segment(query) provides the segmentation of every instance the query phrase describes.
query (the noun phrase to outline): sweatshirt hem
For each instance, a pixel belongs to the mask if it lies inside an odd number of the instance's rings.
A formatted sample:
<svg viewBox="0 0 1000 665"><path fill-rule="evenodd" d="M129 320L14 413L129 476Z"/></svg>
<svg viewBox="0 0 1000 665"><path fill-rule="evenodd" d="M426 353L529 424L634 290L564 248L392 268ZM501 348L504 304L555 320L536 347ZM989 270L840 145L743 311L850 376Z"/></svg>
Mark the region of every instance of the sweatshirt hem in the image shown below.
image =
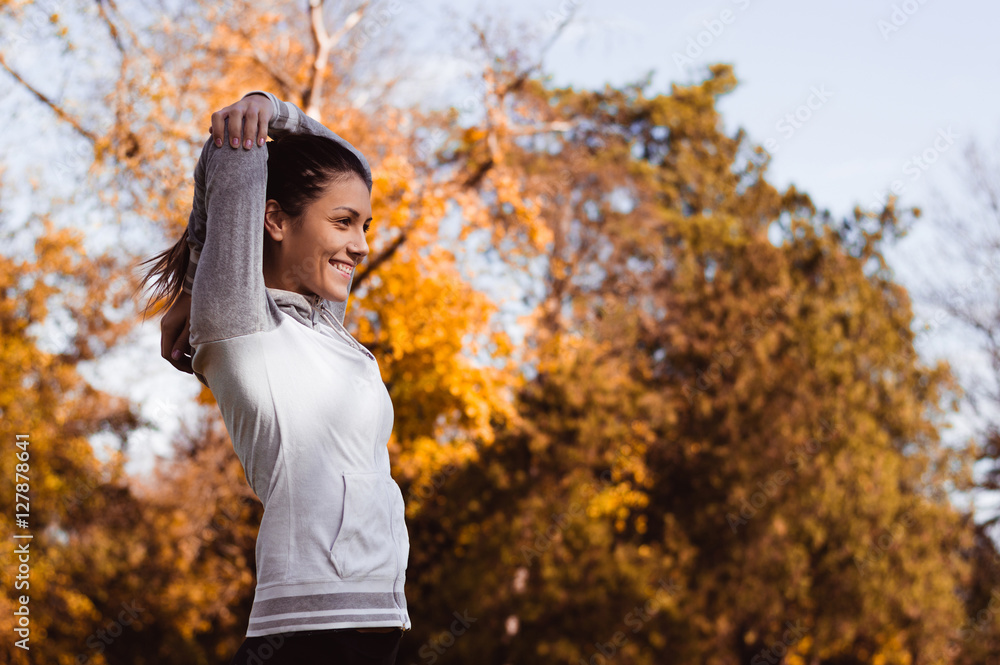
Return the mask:
<svg viewBox="0 0 1000 665"><path fill-rule="evenodd" d="M389 577L371 580L316 581L292 583L281 582L256 587L246 637L257 637L271 634L310 630L341 629L371 627L397 627L408 631L411 626L402 592L394 591L397 582Z"/></svg>

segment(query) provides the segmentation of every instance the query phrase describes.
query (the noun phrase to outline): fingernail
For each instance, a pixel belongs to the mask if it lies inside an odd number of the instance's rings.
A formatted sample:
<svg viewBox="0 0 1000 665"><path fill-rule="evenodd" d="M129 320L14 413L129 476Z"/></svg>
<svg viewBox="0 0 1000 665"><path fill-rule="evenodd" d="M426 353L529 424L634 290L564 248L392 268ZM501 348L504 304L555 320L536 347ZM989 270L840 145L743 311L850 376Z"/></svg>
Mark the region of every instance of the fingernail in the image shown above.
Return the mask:
<svg viewBox="0 0 1000 665"><path fill-rule="evenodd" d="M172 351L171 357L175 360L179 359L181 355L181 351L176 349Z"/></svg>
<svg viewBox="0 0 1000 665"><path fill-rule="evenodd" d="M246 147L248 149L252 147L252 141L249 139L248 138L245 142L245 149Z"/></svg>
<svg viewBox="0 0 1000 665"><path fill-rule="evenodd" d="M262 137L258 139L258 144L259 146L263 146L265 142L265 139Z"/></svg>
<svg viewBox="0 0 1000 665"><path fill-rule="evenodd" d="M239 143L239 140L236 138L232 138L231 143L233 147L238 147Z"/></svg>
<svg viewBox="0 0 1000 665"><path fill-rule="evenodd" d="M222 145L222 140L221 138L217 138L216 137L215 142L216 147L221 147Z"/></svg>

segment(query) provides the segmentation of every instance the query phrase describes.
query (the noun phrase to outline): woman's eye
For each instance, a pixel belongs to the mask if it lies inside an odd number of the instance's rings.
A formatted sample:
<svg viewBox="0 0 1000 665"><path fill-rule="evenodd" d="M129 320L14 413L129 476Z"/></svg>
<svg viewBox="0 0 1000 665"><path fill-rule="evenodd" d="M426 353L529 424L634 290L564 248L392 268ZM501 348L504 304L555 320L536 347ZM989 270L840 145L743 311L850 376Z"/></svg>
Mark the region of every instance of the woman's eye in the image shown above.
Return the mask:
<svg viewBox="0 0 1000 665"><path fill-rule="evenodd" d="M363 228L363 231L366 235L368 233L370 226L371 225L366 224Z"/></svg>

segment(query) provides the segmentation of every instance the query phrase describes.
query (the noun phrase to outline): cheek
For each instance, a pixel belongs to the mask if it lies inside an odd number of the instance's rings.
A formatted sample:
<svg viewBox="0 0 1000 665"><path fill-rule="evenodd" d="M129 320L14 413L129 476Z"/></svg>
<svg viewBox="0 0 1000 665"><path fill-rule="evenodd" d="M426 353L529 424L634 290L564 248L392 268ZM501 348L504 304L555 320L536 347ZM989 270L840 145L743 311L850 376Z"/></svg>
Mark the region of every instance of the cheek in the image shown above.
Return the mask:
<svg viewBox="0 0 1000 665"><path fill-rule="evenodd" d="M318 272L322 267L321 257L312 243L300 243L291 246L287 255L288 259L295 267L297 271L303 274L308 274Z"/></svg>

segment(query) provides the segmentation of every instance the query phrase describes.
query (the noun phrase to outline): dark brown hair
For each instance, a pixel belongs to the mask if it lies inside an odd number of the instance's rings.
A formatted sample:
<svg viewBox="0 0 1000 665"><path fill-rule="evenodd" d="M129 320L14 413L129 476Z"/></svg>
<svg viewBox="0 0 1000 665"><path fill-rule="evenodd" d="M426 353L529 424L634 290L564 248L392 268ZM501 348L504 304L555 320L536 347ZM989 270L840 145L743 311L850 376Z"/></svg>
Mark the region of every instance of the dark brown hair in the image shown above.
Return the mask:
<svg viewBox="0 0 1000 665"><path fill-rule="evenodd" d="M289 134L268 143L266 200L275 200L294 223L299 222L304 211L312 202L320 198L328 185L332 182L356 175L364 181L370 193L372 186L371 175L356 154L346 147L327 137L307 134ZM150 292L143 314L144 318L153 307L164 301L171 304L181 292L190 257L186 231L173 246L141 262L139 268L152 264L140 281L137 292L149 288ZM214 149L207 143L205 149Z"/></svg>

